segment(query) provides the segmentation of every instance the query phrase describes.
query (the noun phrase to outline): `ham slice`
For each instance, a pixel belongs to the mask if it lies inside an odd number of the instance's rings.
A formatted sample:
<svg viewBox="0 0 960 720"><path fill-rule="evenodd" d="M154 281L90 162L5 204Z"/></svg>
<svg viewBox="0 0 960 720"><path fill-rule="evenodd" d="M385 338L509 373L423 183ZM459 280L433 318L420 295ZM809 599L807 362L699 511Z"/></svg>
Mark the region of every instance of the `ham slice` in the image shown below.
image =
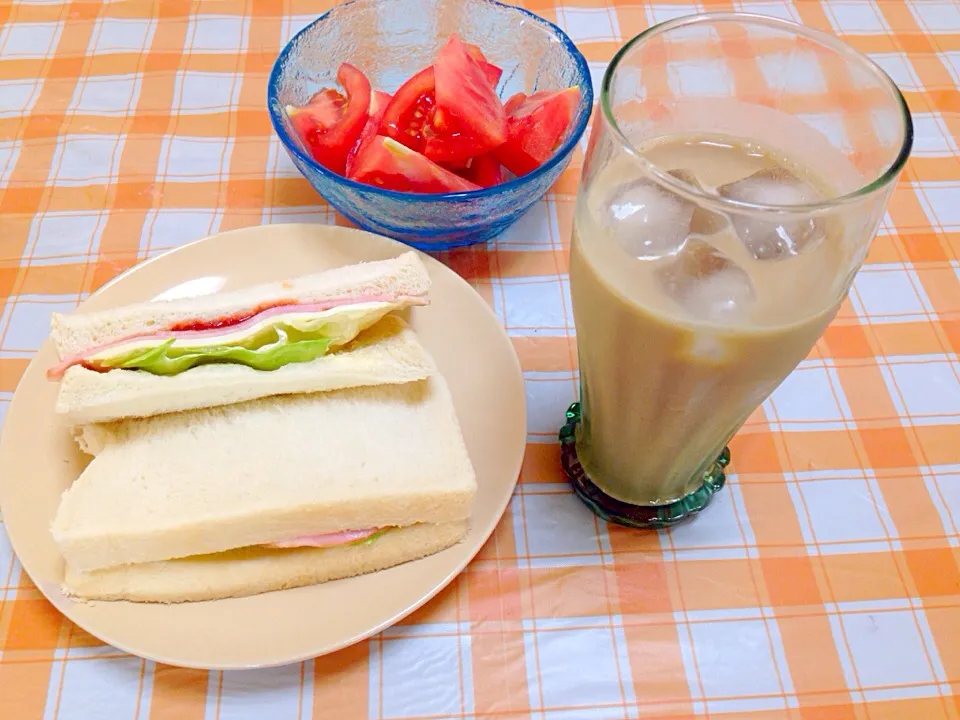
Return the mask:
<svg viewBox="0 0 960 720"><path fill-rule="evenodd" d="M378 532L381 528L376 527L359 530L349 530L333 533L304 536L288 541L264 544L263 547L283 549L284 548L313 547L321 548L338 546L366 539Z"/></svg>
<svg viewBox="0 0 960 720"><path fill-rule="evenodd" d="M277 305L266 309L238 323L207 330L188 330L176 331L164 330L147 333L132 334L113 341L88 348L77 354L65 359L47 371L47 379L58 381L71 366L83 364L90 357L110 348L117 347L136 340L154 340L160 342L171 339L187 339L212 338L244 330L273 316L298 312L320 312L345 305L375 302L397 302L402 300L414 304L425 304L425 299L417 297L394 297L386 295L367 295L350 297L332 298L319 302Z"/></svg>

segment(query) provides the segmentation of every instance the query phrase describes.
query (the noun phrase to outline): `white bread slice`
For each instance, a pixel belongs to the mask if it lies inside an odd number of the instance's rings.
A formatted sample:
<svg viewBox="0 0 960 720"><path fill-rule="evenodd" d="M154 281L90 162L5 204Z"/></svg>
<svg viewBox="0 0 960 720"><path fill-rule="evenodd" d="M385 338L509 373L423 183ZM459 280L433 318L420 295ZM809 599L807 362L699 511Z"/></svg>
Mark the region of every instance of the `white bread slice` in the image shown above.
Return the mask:
<svg viewBox="0 0 960 720"><path fill-rule="evenodd" d="M80 366L70 367L60 382L55 411L71 425L76 426L237 403L268 396L298 393L321 392L364 385L400 383L423 379L436 372L433 361L412 330L398 316L388 315L344 347L310 362L289 364L271 372L263 372L243 365L223 364L199 366L177 375L160 376L145 372L118 370L103 374Z"/></svg>
<svg viewBox="0 0 960 720"><path fill-rule="evenodd" d="M183 559L125 566L89 572L74 571L68 565L62 590L66 595L87 600L125 600L139 602L170 603L212 600L253 595L266 592L316 584L377 571L436 553L461 541L468 531L469 522L461 521L435 524L418 524L389 531L371 544L330 548L302 548L286 550L273 550L255 547Z"/></svg>
<svg viewBox="0 0 960 720"><path fill-rule="evenodd" d="M308 275L195 298L145 302L89 313L53 313L51 320L51 337L61 360L98 345L120 339L132 334L164 329L176 323L197 320L212 320L239 312L249 311L264 303L289 299L303 301L339 297L357 297L374 294L386 294L424 298L429 292L431 281L421 260L412 250L395 258L346 266Z"/></svg>
<svg viewBox="0 0 960 720"><path fill-rule="evenodd" d="M361 387L324 393L265 398L238 404L102 425L101 450L63 497L50 529L67 563L79 571L190 556L350 529L459 521L469 518L477 484L446 383L438 372L427 379L410 383Z"/></svg>

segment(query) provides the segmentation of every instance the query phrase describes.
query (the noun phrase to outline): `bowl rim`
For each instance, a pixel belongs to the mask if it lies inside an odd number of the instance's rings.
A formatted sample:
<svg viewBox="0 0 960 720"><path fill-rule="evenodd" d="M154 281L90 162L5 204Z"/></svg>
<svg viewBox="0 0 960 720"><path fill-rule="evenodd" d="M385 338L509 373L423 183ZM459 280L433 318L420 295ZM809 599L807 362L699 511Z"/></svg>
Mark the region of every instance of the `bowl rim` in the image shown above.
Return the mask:
<svg viewBox="0 0 960 720"><path fill-rule="evenodd" d="M285 149L323 177L350 188L402 201L442 202L479 199L496 196L535 180L565 161L574 147L581 139L593 112L594 96L592 78L587 60L567 34L557 25L526 9L494 0L462 0L471 3L497 6L516 13L541 25L559 39L567 53L571 55L580 72L581 105L585 107L567 138L545 163L529 173L487 188L449 193L416 193L391 190L355 181L328 169L303 152L284 127L278 93L280 74L287 58L301 37L326 20L334 11L341 12L353 4L363 2L379 2L383 0L349 0L325 12L299 31L287 42L274 61L268 81L267 96L267 107L272 126Z"/></svg>

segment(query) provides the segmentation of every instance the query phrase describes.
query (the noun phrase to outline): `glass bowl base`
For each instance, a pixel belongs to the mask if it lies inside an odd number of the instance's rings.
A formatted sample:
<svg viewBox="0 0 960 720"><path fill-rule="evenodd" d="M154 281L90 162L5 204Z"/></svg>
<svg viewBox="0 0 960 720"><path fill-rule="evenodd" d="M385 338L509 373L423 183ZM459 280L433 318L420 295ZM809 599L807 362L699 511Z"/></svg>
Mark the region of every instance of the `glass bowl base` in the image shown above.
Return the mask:
<svg viewBox="0 0 960 720"><path fill-rule="evenodd" d="M575 429L580 420L580 403L573 403L566 412L566 423L558 434L561 442L561 463L568 479L579 498L599 517L613 523L634 528L653 529L669 527L690 519L708 505L714 494L724 486L726 478L724 470L730 460L729 448L725 448L709 470L704 474L702 485L686 496L666 505L635 505L623 502L608 495L593 483L579 461L575 441Z"/></svg>

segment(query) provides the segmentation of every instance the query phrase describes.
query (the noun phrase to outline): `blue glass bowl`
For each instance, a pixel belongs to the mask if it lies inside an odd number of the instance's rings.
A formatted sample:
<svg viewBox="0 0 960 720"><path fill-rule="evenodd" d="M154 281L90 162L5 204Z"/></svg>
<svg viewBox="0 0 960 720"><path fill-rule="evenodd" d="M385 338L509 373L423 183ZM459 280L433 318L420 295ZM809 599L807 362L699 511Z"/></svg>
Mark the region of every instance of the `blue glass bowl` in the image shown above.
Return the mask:
<svg viewBox="0 0 960 720"><path fill-rule="evenodd" d="M361 228L397 239L422 250L434 251L482 242L500 233L546 193L570 161L572 152L585 130L593 104L593 91L587 62L569 38L558 27L525 10L490 0L352 0L329 11L298 33L279 54L269 79L268 108L275 131L300 172L329 204ZM468 192L441 194L401 193L351 181L322 167L311 158L289 123L284 106L303 104L319 88L336 85L336 72L341 62L350 62L366 73L373 87L392 93L410 76L431 63L436 53L454 31L466 42L477 44L490 61L504 70L496 91L503 100L520 91L556 90L579 85L582 97L567 137L554 156L535 171L490 188Z"/></svg>

